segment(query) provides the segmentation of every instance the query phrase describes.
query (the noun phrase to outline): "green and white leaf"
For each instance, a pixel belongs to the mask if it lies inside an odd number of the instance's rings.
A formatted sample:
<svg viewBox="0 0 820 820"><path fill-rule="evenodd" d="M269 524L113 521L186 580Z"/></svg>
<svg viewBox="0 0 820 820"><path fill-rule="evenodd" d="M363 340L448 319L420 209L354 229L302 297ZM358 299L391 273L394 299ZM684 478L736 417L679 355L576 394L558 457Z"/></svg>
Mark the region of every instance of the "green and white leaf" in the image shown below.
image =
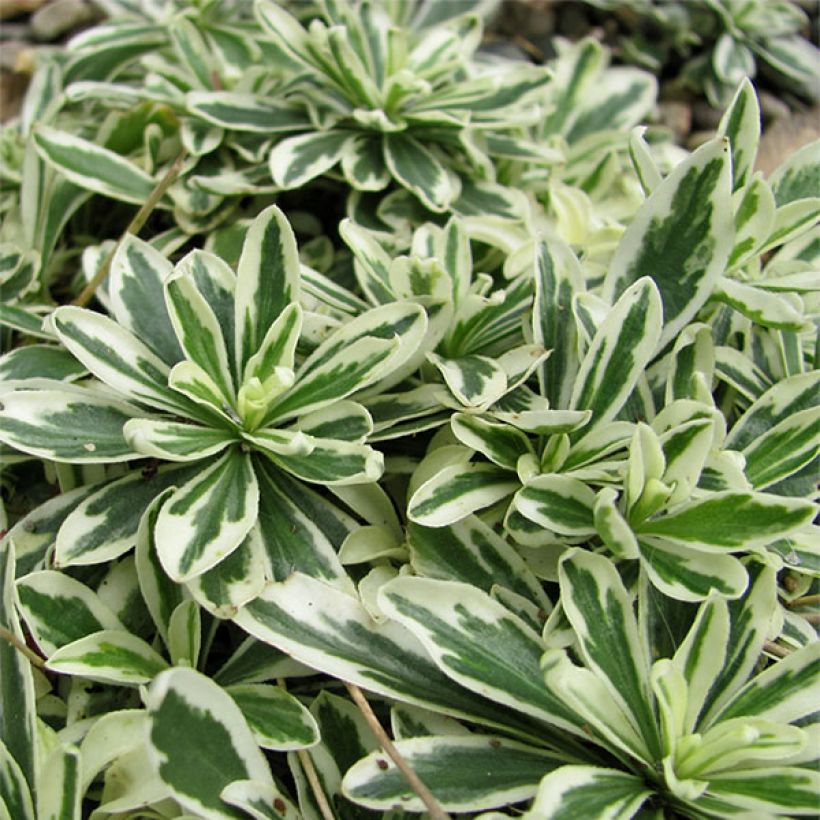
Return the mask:
<svg viewBox="0 0 820 820"><path fill-rule="evenodd" d="M258 487L249 456L234 448L205 467L201 467L197 475L178 488L167 500L158 515L155 533L157 551L163 567L173 580L180 582L191 579L211 568L238 547L256 520L258 507Z"/></svg>
<svg viewBox="0 0 820 820"><path fill-rule="evenodd" d="M484 592L467 584L416 577L400 577L383 585L379 595L380 608L390 617L410 630L420 641L442 671L463 686L563 731L579 734L579 720L556 694L543 686L540 674L540 660L545 648L538 634L516 616Z"/></svg>
<svg viewBox="0 0 820 820"><path fill-rule="evenodd" d="M269 165L274 182L282 189L292 189L301 187L313 179L323 174L337 164L347 152L353 140L353 133L340 130L333 130L325 132L315 132L287 138L278 143L270 154Z"/></svg>
<svg viewBox="0 0 820 820"><path fill-rule="evenodd" d="M166 310L163 285L174 269L171 263L153 246L129 233L121 240L111 264L108 280L108 291L112 312L118 323L151 348L167 365L172 365L184 357Z"/></svg>
<svg viewBox="0 0 820 820"><path fill-rule="evenodd" d="M607 558L579 549L572 549L562 557L559 567L562 607L575 631L585 663L601 678L614 698L633 719L645 742L652 759L658 759L661 747L648 681L648 666L639 637L638 627L629 597L614 566Z"/></svg>
<svg viewBox="0 0 820 820"><path fill-rule="evenodd" d="M16 586L21 614L33 638L44 654L49 658L61 647L101 630L114 630L127 632L121 622L90 588L67 575L53 570L44 570L19 578Z"/></svg>
<svg viewBox="0 0 820 820"><path fill-rule="evenodd" d="M575 436L585 436L598 425L614 418L623 405L657 349L661 339L662 317L661 297L653 280L644 277L629 287L621 296L597 331L581 364L571 396L571 408L578 410L592 410L592 421Z"/></svg>
<svg viewBox="0 0 820 820"><path fill-rule="evenodd" d="M456 463L445 467L419 486L408 501L408 518L415 523L430 527L439 527L455 523L473 512L491 505L514 493L520 485L517 477L514 473L487 462Z"/></svg>
<svg viewBox="0 0 820 820"><path fill-rule="evenodd" d="M75 675L91 680L122 685L136 685L148 683L168 666L167 662L145 642L131 633L115 630L103 630L86 636L61 647L49 657L47 668L60 674Z"/></svg>
<svg viewBox="0 0 820 820"><path fill-rule="evenodd" d="M384 157L387 167L394 178L404 187L413 193L426 207L435 212L444 212L454 202L461 190L456 177L452 176L436 157L431 153L415 138L401 134L387 134L383 137Z"/></svg>
<svg viewBox="0 0 820 820"><path fill-rule="evenodd" d="M219 452L235 440L236 436L225 430L172 421L145 419L132 419L123 426L123 435L134 450L142 454L167 461L178 462L188 462L206 458Z"/></svg>
<svg viewBox="0 0 820 820"><path fill-rule="evenodd" d="M77 388L70 390L66 386L60 389L22 390L3 394L0 412L0 441L29 454L54 461L81 464L107 463L129 461L140 457L126 442L121 430L125 423L140 412L136 407L87 389Z"/></svg>
<svg viewBox="0 0 820 820"><path fill-rule="evenodd" d="M237 92L217 91L195 91L187 93L186 104L189 112L212 124L229 130L267 135L305 130L311 126L304 109L273 102L270 97Z"/></svg>
<svg viewBox="0 0 820 820"><path fill-rule="evenodd" d="M56 537L55 564L60 567L101 563L118 557L135 545L142 515L153 499L171 486L187 480L198 472L200 465L162 466L153 474L149 471L133 471L98 488L95 492L79 502L60 527Z"/></svg>
<svg viewBox="0 0 820 820"><path fill-rule="evenodd" d="M661 347L675 337L705 303L717 278L724 270L734 244L731 203L731 167L728 140L716 139L705 144L679 165L654 191L634 216L621 240L609 266L604 284L604 296L613 301L640 277L651 275L660 292L663 305L663 331L660 340Z"/></svg>
<svg viewBox="0 0 820 820"><path fill-rule="evenodd" d="M626 820L634 816L651 793L642 779L634 775L618 770L592 766L569 765L560 767L543 778L531 808L523 816L523 820L536 820L547 817L556 820L573 820L580 817L594 817L600 820Z"/></svg>
<svg viewBox="0 0 820 820"><path fill-rule="evenodd" d="M636 526L637 535L660 537L708 551L732 551L747 550L754 546L773 541L809 523L816 513L813 505L798 499L790 499L763 493L750 493L722 491L682 505L662 517L651 519Z"/></svg>
<svg viewBox="0 0 820 820"><path fill-rule="evenodd" d="M311 747L319 742L319 730L312 715L298 700L283 689L276 686L261 684L247 684L228 687L227 691L240 708L258 744L263 748L281 751L286 751Z"/></svg>
<svg viewBox="0 0 820 820"><path fill-rule="evenodd" d="M39 124L32 134L32 138L39 154L47 163L62 173L68 180L84 189L93 191L118 200L142 205L150 196L156 184L154 179L128 160L110 150L77 136Z"/></svg>
<svg viewBox="0 0 820 820"><path fill-rule="evenodd" d="M431 792L443 809L452 812L469 812L501 807L530 798L544 774L556 765L555 759L543 750L514 741L489 735L443 736L410 738L396 742L397 750ZM406 811L423 811L424 804L411 788L402 774L380 749L361 760L346 773L342 782L342 793L356 803L374 810L388 810L399 804Z"/></svg>
<svg viewBox="0 0 820 820"><path fill-rule="evenodd" d="M557 475L542 475L534 478L515 494L513 501L514 508L529 520L548 530L564 535L591 535L595 533L594 511L596 500L595 493L584 483L572 477Z"/></svg>
<svg viewBox="0 0 820 820"><path fill-rule="evenodd" d="M273 783L270 770L239 708L228 694L208 678L192 669L176 668L165 672L156 678L144 698L151 720L149 739L149 750L159 776L182 806L202 817L212 819L235 818L240 816L220 799L221 791L232 782L240 780L256 780L263 784Z"/></svg>
<svg viewBox="0 0 820 820"><path fill-rule="evenodd" d="M199 606L192 600L182 600L173 610L167 622L167 645L172 665L177 666L188 666L195 667L198 662L201 648L201 618Z"/></svg>

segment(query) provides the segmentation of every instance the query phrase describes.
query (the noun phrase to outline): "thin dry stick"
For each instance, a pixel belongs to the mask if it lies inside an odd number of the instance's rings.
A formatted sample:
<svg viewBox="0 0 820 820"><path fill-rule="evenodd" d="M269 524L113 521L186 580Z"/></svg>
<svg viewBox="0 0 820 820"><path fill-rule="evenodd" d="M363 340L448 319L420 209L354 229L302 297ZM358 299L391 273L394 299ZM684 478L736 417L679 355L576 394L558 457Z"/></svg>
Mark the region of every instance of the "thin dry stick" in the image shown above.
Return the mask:
<svg viewBox="0 0 820 820"><path fill-rule="evenodd" d="M98 288L106 278L115 254L120 244L128 233L137 235L170 186L174 183L180 171L187 152L183 149L154 189L146 201L140 208L113 249L106 257L93 278L85 287L72 304L79 306L84 306L88 304Z"/></svg>
<svg viewBox="0 0 820 820"><path fill-rule="evenodd" d="M345 682L345 686L384 750L404 776L413 790L423 802L432 820L450 820L450 815L445 812L431 792L401 755L379 721L358 685Z"/></svg>
<svg viewBox="0 0 820 820"><path fill-rule="evenodd" d="M324 820L335 820L334 814L329 804L319 779L313 762L308 752L303 749L297 751L297 755L308 781L321 814ZM277 682L280 688L287 692L287 685L284 678L278 678Z"/></svg>
<svg viewBox="0 0 820 820"><path fill-rule="evenodd" d="M766 641L763 647L764 651L781 658L787 657L792 654L792 650L770 641Z"/></svg>
<svg viewBox="0 0 820 820"><path fill-rule="evenodd" d="M11 631L0 624L0 637L16 649L27 658L31 664L42 669L45 665L45 661L34 652Z"/></svg>
<svg viewBox="0 0 820 820"><path fill-rule="evenodd" d="M818 604L820 604L820 594L814 594L797 598L785 604L790 608L795 608L803 606L808 606Z"/></svg>

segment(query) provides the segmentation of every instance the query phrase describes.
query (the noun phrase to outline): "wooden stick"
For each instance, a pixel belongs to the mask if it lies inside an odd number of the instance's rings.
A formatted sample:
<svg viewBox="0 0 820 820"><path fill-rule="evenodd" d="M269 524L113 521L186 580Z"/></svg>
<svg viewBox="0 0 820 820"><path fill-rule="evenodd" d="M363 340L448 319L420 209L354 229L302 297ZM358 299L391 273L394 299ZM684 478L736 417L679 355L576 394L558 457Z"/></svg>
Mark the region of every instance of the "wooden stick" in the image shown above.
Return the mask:
<svg viewBox="0 0 820 820"><path fill-rule="evenodd" d="M31 664L39 668L43 668L46 662L34 652L11 631L0 624L0 637L24 655Z"/></svg>
<svg viewBox="0 0 820 820"><path fill-rule="evenodd" d="M423 802L432 820L450 820L450 816L445 812L431 792L401 755L379 721L361 690L358 686L345 682L346 688L384 750L404 776L413 790Z"/></svg>
<svg viewBox="0 0 820 820"><path fill-rule="evenodd" d="M297 751L297 756L303 769L316 801L321 814L324 820L335 820L335 816L331 808L318 777L314 764L308 752L304 748ZM287 686L285 678L278 678L277 682L280 688L287 692Z"/></svg>
<svg viewBox="0 0 820 820"><path fill-rule="evenodd" d="M187 152L183 149L154 189L146 201L140 208L113 249L106 257L93 278L84 288L72 304L79 306L86 306L93 297L97 289L106 278L115 254L119 246L128 234L137 235L170 186L174 183L180 172Z"/></svg>

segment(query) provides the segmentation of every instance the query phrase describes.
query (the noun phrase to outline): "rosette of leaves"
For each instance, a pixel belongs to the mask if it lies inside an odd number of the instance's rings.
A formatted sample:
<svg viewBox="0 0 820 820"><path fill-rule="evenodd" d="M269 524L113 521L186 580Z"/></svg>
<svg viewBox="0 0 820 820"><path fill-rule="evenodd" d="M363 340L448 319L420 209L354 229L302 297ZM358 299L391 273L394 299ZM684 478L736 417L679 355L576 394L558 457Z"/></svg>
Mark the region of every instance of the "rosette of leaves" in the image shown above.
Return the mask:
<svg viewBox="0 0 820 820"><path fill-rule="evenodd" d="M289 510L314 506L332 518L334 508L301 486L301 480L324 486L374 482L382 473L382 455L364 443L373 426L366 409L346 397L376 382L409 357L423 336L427 318L419 306L396 303L366 313L331 336L297 365L301 310L298 304L299 265L295 241L284 215L273 205L256 218L247 235L236 275L220 258L194 251L175 268L149 245L131 237L122 244L113 268L110 295L115 319L77 307L57 308L51 322L59 339L103 384L77 385L35 383L3 392L2 441L22 451L57 462L104 464L150 458L146 472L134 471L98 490L63 524L56 549L57 563L94 563L115 557L133 545L140 514L160 494L153 531L162 566L175 581L192 581L230 557L234 594L241 597L243 584L258 589L265 560L280 566L268 572L284 572L288 561L325 561L329 544L313 526L302 532L305 550L300 559L272 555L287 546L274 533Z"/></svg>
<svg viewBox="0 0 820 820"><path fill-rule="evenodd" d="M264 0L254 6L264 32L293 64L298 78L289 90L288 100L296 102L309 114L312 126L279 142L269 156L273 181L282 188L296 188L340 164L346 182L358 190L383 190L394 179L434 212L444 212L460 193L459 173L478 178L493 176L489 156L520 155L537 162L545 156L515 133L518 125L531 121L538 108L531 105L545 89L550 73L542 68L504 61L479 64L473 58L481 37L481 18L469 15L454 18L435 28L413 31L393 23L388 8L373 3L322 2L322 19L314 18L307 28L281 6ZM221 100L231 102L217 95L198 96L191 107L201 113Z"/></svg>
<svg viewBox="0 0 820 820"><path fill-rule="evenodd" d="M520 711L548 718L568 736L586 737L590 757L606 749L606 762L573 764L555 768L546 760L540 785L522 770L516 794L463 794L459 767L444 765L455 758L457 748L468 761L470 736L452 730L399 741L398 749L427 776L427 782L446 808L456 811L496 808L534 795L527 817L635 816L643 805L692 817L809 816L816 810L816 726L806 720L814 710L811 692L817 686L820 666L816 641L760 669L765 643L777 614L774 571L762 565L750 564L751 583L745 595L733 603L711 597L694 610L661 597L641 582L636 616L633 599L610 559L574 548L563 557L559 565L560 602L543 629L473 584L408 576L389 581L378 594L381 610L415 635L443 673L472 692L481 691ZM372 809L386 808L391 800L413 799L391 766L381 765L375 752L348 770L342 785L348 797Z"/></svg>
<svg viewBox="0 0 820 820"><path fill-rule="evenodd" d="M694 2L658 4L642 0L585 0L589 4L610 10L625 6L641 15L645 28L621 38L621 49L627 58L657 72L677 55L685 60L681 73L685 83L706 94L712 106L720 108L728 102L738 82L744 77L754 78L759 70L784 89L815 101L818 95L816 80L820 55L815 45L802 34L809 28L808 16L800 4L791 0L698 0Z"/></svg>

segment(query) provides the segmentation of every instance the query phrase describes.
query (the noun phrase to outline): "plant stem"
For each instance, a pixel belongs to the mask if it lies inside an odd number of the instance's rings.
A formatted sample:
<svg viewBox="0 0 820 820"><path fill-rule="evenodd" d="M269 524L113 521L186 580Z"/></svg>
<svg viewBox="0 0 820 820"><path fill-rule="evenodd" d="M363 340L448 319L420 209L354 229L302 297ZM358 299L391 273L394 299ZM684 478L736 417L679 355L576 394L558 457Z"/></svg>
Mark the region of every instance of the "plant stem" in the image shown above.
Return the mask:
<svg viewBox="0 0 820 820"><path fill-rule="evenodd" d="M183 149L133 218L111 252L106 257L92 279L72 303L78 306L84 306L88 304L98 288L106 278L115 254L121 243L128 234L138 234L170 186L174 183L180 172L187 152Z"/></svg>
<svg viewBox="0 0 820 820"><path fill-rule="evenodd" d="M304 748L297 751L297 756L304 771L320 812L324 820L335 820L335 816L331 808L318 777L314 764L308 752ZM279 687L287 692L287 685L284 678L279 678L277 681Z"/></svg>
<svg viewBox="0 0 820 820"><path fill-rule="evenodd" d="M820 604L820 594L814 594L797 598L785 604L790 608L795 608L803 606L808 606L818 604Z"/></svg>
<svg viewBox="0 0 820 820"><path fill-rule="evenodd" d="M46 662L34 652L11 631L0 624L0 637L16 649L27 658L31 664L39 668L43 668Z"/></svg>
<svg viewBox="0 0 820 820"><path fill-rule="evenodd" d="M413 790L423 802L432 820L450 820L450 816L445 812L431 792L401 755L379 721L365 697L360 688L354 684L344 682L348 691L385 752L393 761L410 785Z"/></svg>
<svg viewBox="0 0 820 820"><path fill-rule="evenodd" d="M763 647L764 651L781 658L788 657L793 651L789 649L771 641L766 641Z"/></svg>

